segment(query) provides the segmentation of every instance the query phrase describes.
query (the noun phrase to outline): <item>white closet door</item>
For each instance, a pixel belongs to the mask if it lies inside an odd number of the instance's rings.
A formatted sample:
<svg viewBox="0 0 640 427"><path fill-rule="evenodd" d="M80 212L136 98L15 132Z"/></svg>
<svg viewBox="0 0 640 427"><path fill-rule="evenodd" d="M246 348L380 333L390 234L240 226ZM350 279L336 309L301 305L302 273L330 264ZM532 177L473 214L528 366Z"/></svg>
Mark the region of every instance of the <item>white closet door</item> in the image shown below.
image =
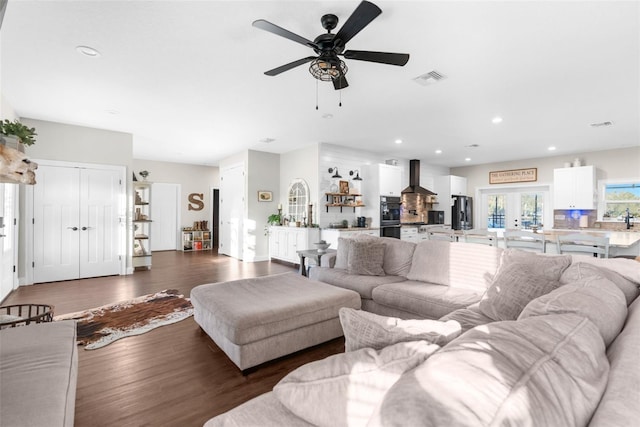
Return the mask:
<svg viewBox="0 0 640 427"><path fill-rule="evenodd" d="M14 270L15 262L15 235L16 227L14 226L15 210L17 203L16 199L17 191L17 184L0 184L0 243L1 247L0 260L0 301L6 297L14 288L16 274Z"/></svg>
<svg viewBox="0 0 640 427"><path fill-rule="evenodd" d="M79 243L79 277L84 278L119 274L120 262L118 250L119 236L118 197L120 189L120 181L119 172L112 170L88 169L80 169L80 196Z"/></svg>
<svg viewBox="0 0 640 427"><path fill-rule="evenodd" d="M220 238L219 253L237 258L242 259L243 255L244 193L244 164L240 164L228 168L221 171L220 192Z"/></svg>
<svg viewBox="0 0 640 427"><path fill-rule="evenodd" d="M78 173L79 169L75 168L40 165L37 172L37 183L34 187L34 283L74 279L79 277L79 262L80 258L79 237L80 230L79 221L80 195Z"/></svg>
<svg viewBox="0 0 640 427"><path fill-rule="evenodd" d="M151 251L175 250L178 248L179 234L178 216L179 200L181 187L179 184L157 183L153 183L153 189L151 197L151 206L153 211L151 217L153 222L151 224Z"/></svg>
<svg viewBox="0 0 640 427"><path fill-rule="evenodd" d="M119 274L121 265L119 250L120 235L118 211L118 205L121 192L120 174L116 170L44 165L40 165L37 174L37 182L33 190L34 222L34 283L38 283Z"/></svg>

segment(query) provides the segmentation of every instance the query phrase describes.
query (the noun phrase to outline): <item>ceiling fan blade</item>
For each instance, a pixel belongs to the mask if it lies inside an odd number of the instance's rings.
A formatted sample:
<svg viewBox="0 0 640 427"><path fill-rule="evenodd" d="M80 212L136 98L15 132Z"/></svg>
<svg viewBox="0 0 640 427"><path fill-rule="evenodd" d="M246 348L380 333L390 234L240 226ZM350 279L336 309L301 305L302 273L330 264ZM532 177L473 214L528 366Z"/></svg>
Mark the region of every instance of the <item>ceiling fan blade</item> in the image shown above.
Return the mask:
<svg viewBox="0 0 640 427"><path fill-rule="evenodd" d="M349 86L349 85L344 74L341 74L340 76L332 80L334 87L335 90L340 90L345 88Z"/></svg>
<svg viewBox="0 0 640 427"><path fill-rule="evenodd" d="M270 76L275 76L281 73L316 59L314 56L310 56L281 66L265 72L264 74Z"/></svg>
<svg viewBox="0 0 640 427"><path fill-rule="evenodd" d="M344 58L358 60L381 63L400 66L404 66L408 61L410 56L409 54L393 53L365 51L354 50L348 50L343 53Z"/></svg>
<svg viewBox="0 0 640 427"><path fill-rule="evenodd" d="M362 1L358 7L354 11L341 28L336 35L334 39L334 45L337 46L339 45L344 47L349 40L350 40L378 16L382 13L381 9L373 3L366 1Z"/></svg>
<svg viewBox="0 0 640 427"><path fill-rule="evenodd" d="M296 42L315 49L319 47L315 43L305 38L287 30L276 25L268 21L260 19L253 22L252 25L255 27L272 33Z"/></svg>

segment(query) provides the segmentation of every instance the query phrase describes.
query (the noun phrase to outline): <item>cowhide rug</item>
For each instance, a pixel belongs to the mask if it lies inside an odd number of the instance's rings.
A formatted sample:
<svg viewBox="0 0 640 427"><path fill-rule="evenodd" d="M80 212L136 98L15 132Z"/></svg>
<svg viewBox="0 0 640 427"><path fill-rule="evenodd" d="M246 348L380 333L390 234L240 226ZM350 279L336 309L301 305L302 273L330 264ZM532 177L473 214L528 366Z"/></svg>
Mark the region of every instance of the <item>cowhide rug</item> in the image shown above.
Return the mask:
<svg viewBox="0 0 640 427"><path fill-rule="evenodd" d="M179 294L177 290L167 290L160 292L139 297L134 299L75 313L54 316L54 321L67 320L73 319L77 321L77 340L79 345L84 345L86 350L101 348L121 338L142 334L150 331L158 327L178 322L187 318L193 314L193 307L189 299Z"/></svg>

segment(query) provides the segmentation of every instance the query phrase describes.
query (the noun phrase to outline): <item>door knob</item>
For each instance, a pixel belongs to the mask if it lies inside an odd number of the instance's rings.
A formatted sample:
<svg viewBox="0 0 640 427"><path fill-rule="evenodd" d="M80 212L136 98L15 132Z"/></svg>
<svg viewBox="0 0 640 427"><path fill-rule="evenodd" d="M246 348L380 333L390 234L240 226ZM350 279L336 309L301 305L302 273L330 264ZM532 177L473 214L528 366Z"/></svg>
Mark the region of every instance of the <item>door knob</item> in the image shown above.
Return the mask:
<svg viewBox="0 0 640 427"><path fill-rule="evenodd" d="M78 229L78 227L67 227L67 229L72 229L70 230L77 231Z"/></svg>

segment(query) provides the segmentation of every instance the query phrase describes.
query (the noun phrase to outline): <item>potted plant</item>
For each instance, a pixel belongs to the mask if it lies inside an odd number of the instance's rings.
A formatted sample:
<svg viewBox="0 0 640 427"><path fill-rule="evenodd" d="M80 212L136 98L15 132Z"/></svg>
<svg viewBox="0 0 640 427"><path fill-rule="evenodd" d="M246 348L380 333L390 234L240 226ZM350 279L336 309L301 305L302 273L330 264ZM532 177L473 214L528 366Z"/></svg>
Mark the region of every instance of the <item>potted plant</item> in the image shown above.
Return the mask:
<svg viewBox="0 0 640 427"><path fill-rule="evenodd" d="M37 136L35 128L30 128L24 125L16 120L13 122L5 119L4 121L0 123L0 134L7 137L15 137L18 141L24 145L29 146L35 144L35 136Z"/></svg>
<svg viewBox="0 0 640 427"><path fill-rule="evenodd" d="M270 225L280 225L281 223L281 214L277 213L276 214L272 214L268 216L267 223Z"/></svg>

